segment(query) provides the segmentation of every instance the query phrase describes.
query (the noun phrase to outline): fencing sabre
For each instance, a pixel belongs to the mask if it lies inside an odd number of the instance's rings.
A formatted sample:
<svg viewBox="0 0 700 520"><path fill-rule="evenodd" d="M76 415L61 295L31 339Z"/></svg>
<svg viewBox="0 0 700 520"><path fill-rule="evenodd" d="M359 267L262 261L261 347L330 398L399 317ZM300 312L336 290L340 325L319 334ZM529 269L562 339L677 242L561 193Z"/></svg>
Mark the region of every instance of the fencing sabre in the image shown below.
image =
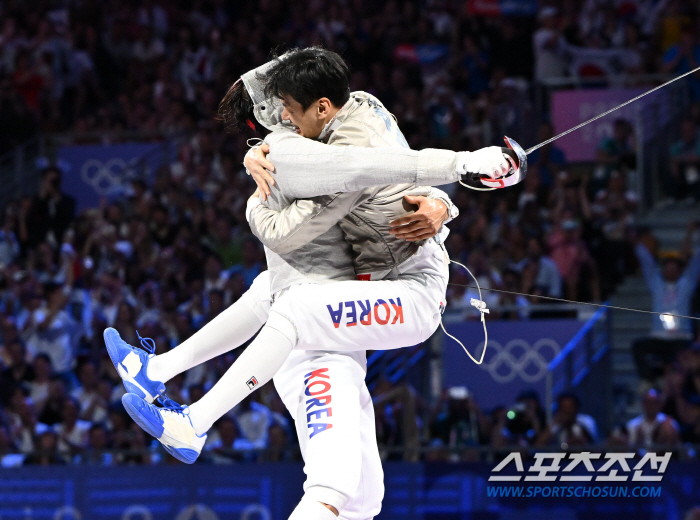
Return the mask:
<svg viewBox="0 0 700 520"><path fill-rule="evenodd" d="M506 136L503 137L508 148L501 148L504 154L511 164L511 168L505 176L499 179L493 179L487 176L467 173L467 181L493 183L493 187L482 188L467 184L460 179L459 183L468 188L478 191L490 191L514 185L520 182L525 178L527 171L527 155L544 146L650 94L667 86L672 83L699 71L700 67L696 68L647 91L578 125L526 150L521 147L516 141ZM470 303L480 312L480 316L485 336L484 344L479 361L474 358L461 341L447 332L441 320L440 324L445 334L460 344L471 359L478 365L482 365L488 341L488 335L485 320L485 314L489 312L481 295L481 289L475 276L467 267L457 262L449 261L464 268L475 281L476 286L450 283L449 285L478 289L479 299L472 298ZM696 320L700 320L696 317L636 309L586 302L579 302L558 298L494 289L483 289L486 291L532 297L555 301L593 306L605 308Z"/></svg>
<svg viewBox="0 0 700 520"><path fill-rule="evenodd" d="M514 140L506 136L504 138L507 148L501 148L509 160L511 167L507 174L499 179L493 179L485 175L471 174L466 175L467 180L474 182L486 182L495 186L483 188L478 187L459 181L465 187L478 191L490 191L514 185L520 182L525 178L527 171L527 155L566 135L575 131L623 107L628 105L683 78L700 71L700 66L692 70L674 78L635 97L588 120L543 142L525 150Z"/></svg>

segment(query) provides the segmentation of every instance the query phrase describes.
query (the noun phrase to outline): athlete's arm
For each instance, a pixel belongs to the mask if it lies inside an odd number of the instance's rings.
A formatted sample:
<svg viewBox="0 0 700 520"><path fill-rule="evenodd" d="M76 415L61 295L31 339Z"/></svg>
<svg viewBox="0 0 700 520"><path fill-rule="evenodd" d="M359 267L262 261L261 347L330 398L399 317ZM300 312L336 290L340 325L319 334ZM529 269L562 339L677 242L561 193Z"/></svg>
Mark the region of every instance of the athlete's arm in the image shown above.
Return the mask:
<svg viewBox="0 0 700 520"><path fill-rule="evenodd" d="M468 172L487 172L495 178L506 174L510 165L498 147L489 147L473 152L455 152L446 150L428 149L418 151L397 147L368 148L353 146L331 146L302 137L294 133L282 131L269 134L265 140L270 146L269 163L274 165L273 177L276 183L285 182L284 192L294 198L309 198L330 193L359 191L368 187L407 183L425 186L432 186L455 182ZM247 160L246 167L252 172L255 165ZM280 171L285 172L285 176L279 175Z"/></svg>
<svg viewBox="0 0 700 520"><path fill-rule="evenodd" d="M345 193L339 193L306 199L298 199L281 210L274 210L262 204L259 196L259 190L249 199L246 211L246 216L254 235L259 238L266 247L278 254L288 254L313 240L327 231L357 207L371 197L375 190L368 189L359 192Z"/></svg>
<svg viewBox="0 0 700 520"><path fill-rule="evenodd" d="M375 190L368 189L361 192L343 193L309 199L299 199L280 211L273 210L261 203L258 190L248 201L246 216L253 233L267 247L278 254L288 254L324 233L372 196ZM418 211L396 221L396 229L390 231L400 238L411 241L423 240L435 236L450 216L456 216L456 209L446 194L440 190L433 188L419 188L414 191L416 195L409 203L420 205Z"/></svg>

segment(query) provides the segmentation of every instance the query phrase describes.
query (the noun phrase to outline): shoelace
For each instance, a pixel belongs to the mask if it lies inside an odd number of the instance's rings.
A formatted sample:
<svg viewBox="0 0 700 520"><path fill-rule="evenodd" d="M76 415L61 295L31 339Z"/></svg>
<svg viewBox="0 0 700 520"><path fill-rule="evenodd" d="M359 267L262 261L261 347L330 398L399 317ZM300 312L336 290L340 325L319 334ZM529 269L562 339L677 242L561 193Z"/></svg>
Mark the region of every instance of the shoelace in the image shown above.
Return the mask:
<svg viewBox="0 0 700 520"><path fill-rule="evenodd" d="M180 414L184 416L184 410L183 406L171 399L165 394L164 394L156 398L156 400L161 406L161 408L170 411Z"/></svg>
<svg viewBox="0 0 700 520"><path fill-rule="evenodd" d="M149 353L154 355L156 346L154 340L151 338L145 338L141 337L137 330L136 331L137 336L140 341L141 347Z"/></svg>

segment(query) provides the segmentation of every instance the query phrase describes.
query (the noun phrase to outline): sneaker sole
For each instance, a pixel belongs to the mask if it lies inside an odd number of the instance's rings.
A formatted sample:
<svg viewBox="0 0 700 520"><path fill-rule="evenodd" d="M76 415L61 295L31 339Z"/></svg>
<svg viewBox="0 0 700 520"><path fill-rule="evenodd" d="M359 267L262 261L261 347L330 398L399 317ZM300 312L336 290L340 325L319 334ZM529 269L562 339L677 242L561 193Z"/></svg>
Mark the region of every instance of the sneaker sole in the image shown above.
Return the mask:
<svg viewBox="0 0 700 520"><path fill-rule="evenodd" d="M168 453L183 463L190 464L194 463L201 453L190 448L186 448L181 442L167 435L162 427L156 428L152 422L145 418L143 414L127 401L124 405L127 412L134 421L147 433L159 441Z"/></svg>
<svg viewBox="0 0 700 520"><path fill-rule="evenodd" d="M119 350L117 346L113 344L110 337L108 337L106 331L103 333L103 337L110 359L115 367L118 371L118 359Z"/></svg>
<svg viewBox="0 0 700 520"><path fill-rule="evenodd" d="M125 388L128 393L133 393L145 400L151 405L157 396L153 396L142 387L139 383L129 376L124 374L120 370L119 356L120 352L119 346L105 333L103 336L108 353L113 364L119 375L122 379Z"/></svg>

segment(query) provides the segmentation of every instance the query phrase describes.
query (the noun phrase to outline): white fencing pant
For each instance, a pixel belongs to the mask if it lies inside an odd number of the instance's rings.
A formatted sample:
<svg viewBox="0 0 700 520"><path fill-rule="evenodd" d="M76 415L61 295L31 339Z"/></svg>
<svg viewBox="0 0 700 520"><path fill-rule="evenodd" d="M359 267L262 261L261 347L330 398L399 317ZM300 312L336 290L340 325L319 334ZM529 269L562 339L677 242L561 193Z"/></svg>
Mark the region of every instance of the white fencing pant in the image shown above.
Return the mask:
<svg viewBox="0 0 700 520"><path fill-rule="evenodd" d="M296 338L290 337L297 350L357 351L374 350L387 350L412 346L427 340L439 326L441 315L446 303L445 295L448 281L448 259L443 249L431 239L410 259L397 269L397 279L372 281L342 281L322 285L314 284L302 284L293 286L281 293L272 306L271 312L276 312L291 322Z"/></svg>
<svg viewBox="0 0 700 520"><path fill-rule="evenodd" d="M304 489L309 497L324 503L342 500L345 504L339 508L339 520L370 520L379 513L384 494L383 471L377 444L373 403L364 381L366 373L366 352L336 353L312 351L293 351L273 379L275 387L294 420L307 476ZM261 320L267 320L271 303L269 276L267 271L260 274L243 297ZM329 394L317 393L327 387L317 381L329 381ZM311 378L307 375L322 369L329 369Z"/></svg>
<svg viewBox="0 0 700 520"><path fill-rule="evenodd" d="M274 384L285 405L295 419L297 435L304 460L307 479L304 485L305 497L337 507L341 520L370 520L379 513L384 493L383 471L376 440L374 412L372 401L364 381L366 373L366 360L364 352L340 353L305 351L293 351L274 379Z"/></svg>

